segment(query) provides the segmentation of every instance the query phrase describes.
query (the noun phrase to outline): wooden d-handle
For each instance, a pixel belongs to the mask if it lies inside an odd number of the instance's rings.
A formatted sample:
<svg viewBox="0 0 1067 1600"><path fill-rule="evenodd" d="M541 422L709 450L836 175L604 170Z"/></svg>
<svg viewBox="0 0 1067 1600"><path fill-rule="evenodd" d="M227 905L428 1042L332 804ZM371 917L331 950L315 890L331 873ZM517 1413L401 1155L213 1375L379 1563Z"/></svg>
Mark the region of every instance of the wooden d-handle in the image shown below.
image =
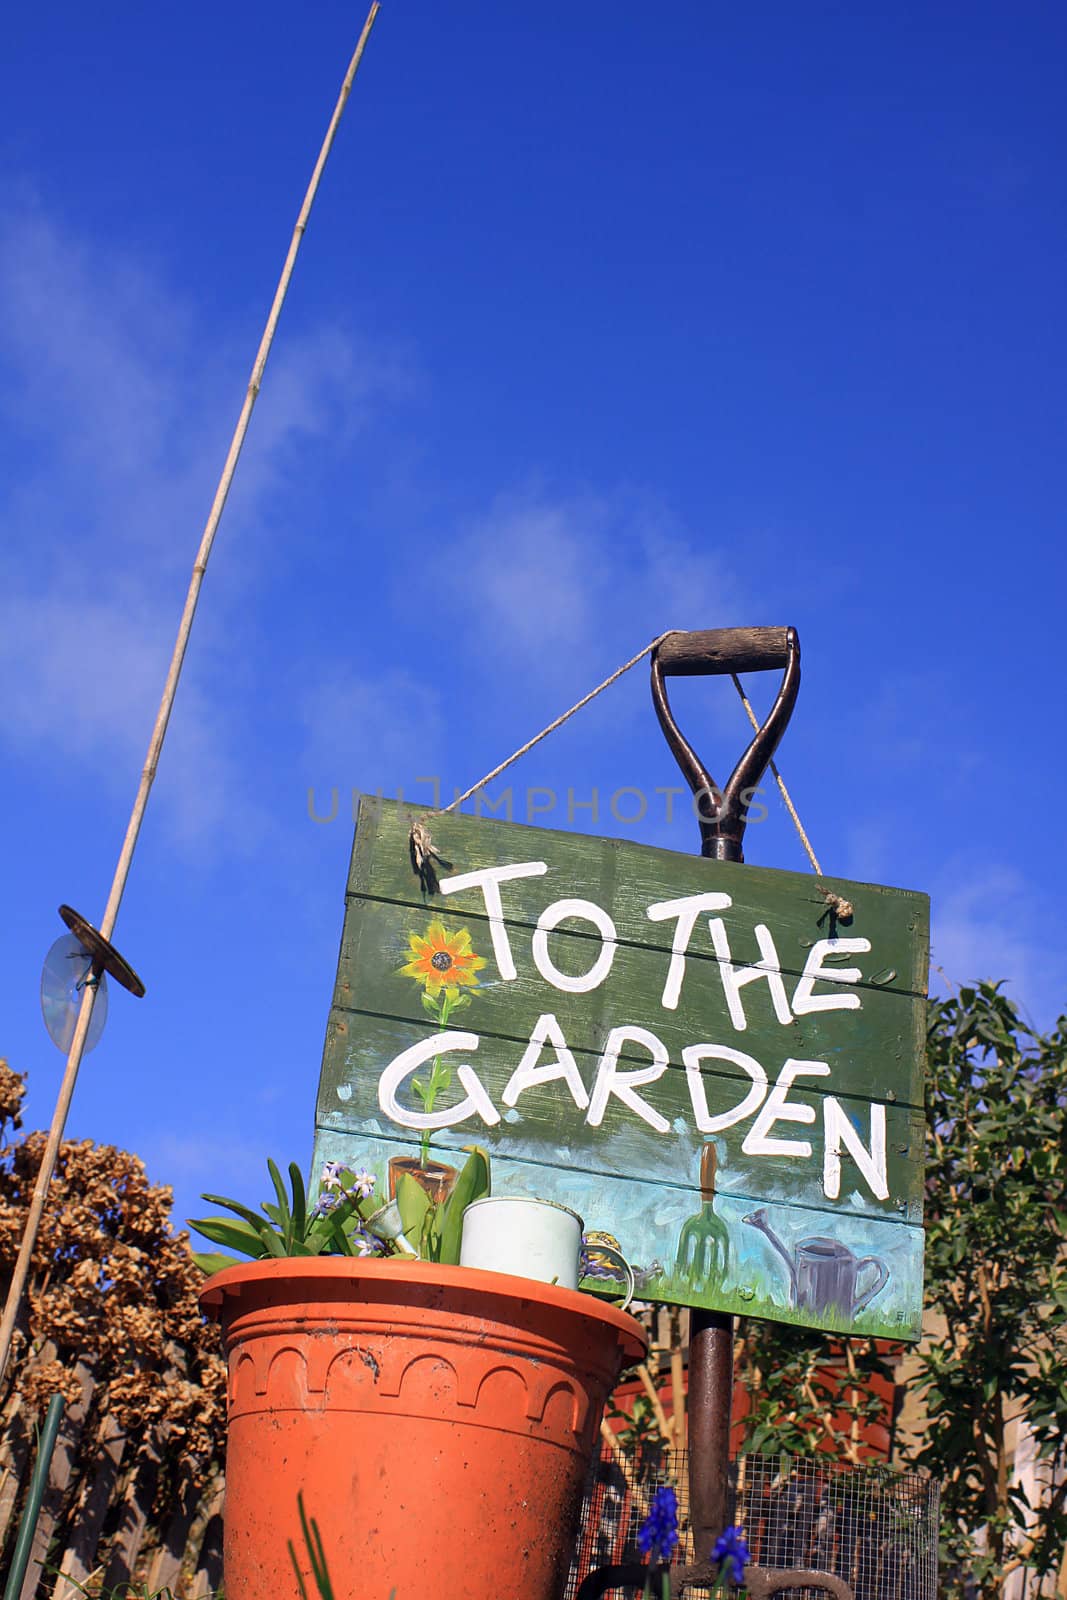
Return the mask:
<svg viewBox="0 0 1067 1600"><path fill-rule="evenodd" d="M789 627L750 627L670 633L658 646L657 657L664 676L687 676L737 673L785 667L789 657Z"/></svg>
<svg viewBox="0 0 1067 1600"><path fill-rule="evenodd" d="M653 703L664 735L696 799L703 855L721 860L742 861L742 844L748 806L789 720L800 683L800 646L795 628L782 628L741 628L671 633L661 640L652 653L650 674ZM677 724L670 707L666 685L667 676L731 673L784 666L781 684L773 706L721 792Z"/></svg>

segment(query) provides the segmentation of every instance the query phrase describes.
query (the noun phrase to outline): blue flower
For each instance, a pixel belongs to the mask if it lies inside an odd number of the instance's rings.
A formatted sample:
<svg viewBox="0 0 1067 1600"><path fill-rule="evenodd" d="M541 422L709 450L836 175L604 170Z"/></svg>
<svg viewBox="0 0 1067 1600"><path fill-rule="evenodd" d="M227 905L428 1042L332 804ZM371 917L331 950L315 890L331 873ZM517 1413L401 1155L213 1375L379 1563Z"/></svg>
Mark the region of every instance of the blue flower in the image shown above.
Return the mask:
<svg viewBox="0 0 1067 1600"><path fill-rule="evenodd" d="M649 1557L650 1562L663 1562L669 1559L678 1542L677 1513L677 1498L675 1489L665 1486L658 1489L653 1497L649 1512L638 1533L637 1544L642 1553Z"/></svg>
<svg viewBox="0 0 1067 1600"><path fill-rule="evenodd" d="M364 1169L362 1169L353 1173L349 1192L365 1199L370 1197L376 1185L376 1177Z"/></svg>
<svg viewBox="0 0 1067 1600"><path fill-rule="evenodd" d="M341 1187L341 1174L348 1170L343 1163L326 1161L323 1166L320 1182L322 1188L326 1190L337 1189Z"/></svg>
<svg viewBox="0 0 1067 1600"><path fill-rule="evenodd" d="M343 1194L324 1190L319 1196L312 1213L313 1217L323 1217L335 1209L343 1201Z"/></svg>
<svg viewBox="0 0 1067 1600"><path fill-rule="evenodd" d="M725 1577L727 1581L738 1584L742 1583L744 1567L750 1562L750 1553L742 1530L735 1526L729 1526L718 1538L713 1548L711 1559L720 1563L720 1577Z"/></svg>

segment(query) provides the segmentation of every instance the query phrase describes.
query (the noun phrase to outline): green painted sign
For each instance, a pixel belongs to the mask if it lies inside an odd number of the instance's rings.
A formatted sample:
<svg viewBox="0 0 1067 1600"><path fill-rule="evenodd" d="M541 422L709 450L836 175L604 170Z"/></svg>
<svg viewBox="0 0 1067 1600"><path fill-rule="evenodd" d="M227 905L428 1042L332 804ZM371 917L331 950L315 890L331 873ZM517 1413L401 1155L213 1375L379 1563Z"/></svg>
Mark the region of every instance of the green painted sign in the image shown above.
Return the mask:
<svg viewBox="0 0 1067 1600"><path fill-rule="evenodd" d="M427 1186L447 1185L470 1143L490 1150L494 1191L558 1200L582 1214L587 1231L611 1234L636 1270L639 1297L908 1340L919 1337L922 1294L923 1064L929 901L919 893L692 857L632 844L450 814L432 818L433 842L444 859L437 896L423 896L409 854L410 808L365 798L359 808L334 1001L327 1031L317 1108L316 1161L339 1160L375 1171L384 1195L407 1170Z"/></svg>

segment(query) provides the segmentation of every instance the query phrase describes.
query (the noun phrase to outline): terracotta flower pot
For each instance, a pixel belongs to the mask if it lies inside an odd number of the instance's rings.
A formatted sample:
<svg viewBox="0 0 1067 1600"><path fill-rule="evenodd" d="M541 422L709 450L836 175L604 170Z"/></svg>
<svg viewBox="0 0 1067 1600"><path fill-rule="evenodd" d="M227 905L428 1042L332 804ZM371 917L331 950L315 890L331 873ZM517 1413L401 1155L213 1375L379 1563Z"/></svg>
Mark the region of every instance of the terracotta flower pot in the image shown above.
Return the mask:
<svg viewBox="0 0 1067 1600"><path fill-rule="evenodd" d="M395 1199L398 1179L403 1173L411 1177L422 1187L433 1205L449 1198L454 1188L458 1174L457 1169L449 1165L429 1160L423 1167L417 1157L392 1157L388 1164L389 1197Z"/></svg>
<svg viewBox="0 0 1067 1600"><path fill-rule="evenodd" d="M453 1596L512 1595L527 1600L559 1600L576 1530L583 1481L596 1444L603 1403L622 1366L643 1359L647 1343L639 1322L609 1305L566 1288L475 1269L430 1264L330 1258L274 1260L235 1266L211 1278L199 1296L207 1314L222 1323L229 1363L225 1528L226 1600L254 1600L296 1593L287 1539L302 1553L296 1495L302 1490L306 1512L318 1522L337 1599L386 1600L441 1600Z"/></svg>

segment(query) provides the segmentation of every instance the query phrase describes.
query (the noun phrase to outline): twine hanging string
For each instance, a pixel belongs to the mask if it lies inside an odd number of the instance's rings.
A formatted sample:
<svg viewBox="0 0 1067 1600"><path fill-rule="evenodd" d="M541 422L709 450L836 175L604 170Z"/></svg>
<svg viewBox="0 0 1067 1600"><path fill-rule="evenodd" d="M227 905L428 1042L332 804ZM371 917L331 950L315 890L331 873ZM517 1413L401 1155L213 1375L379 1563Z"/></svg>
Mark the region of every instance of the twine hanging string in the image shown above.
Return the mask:
<svg viewBox="0 0 1067 1600"><path fill-rule="evenodd" d="M409 833L409 849L413 870L419 878L422 889L431 896L437 893L438 885L436 866L441 865L448 869L451 865L437 852L426 823L429 816L443 815L454 810L477 793L604 691L658 646L673 630L667 630L656 637L591 691L464 792L458 796L448 805L413 821Z"/></svg>
<svg viewBox="0 0 1067 1600"><path fill-rule="evenodd" d="M823 876L821 867L786 786L773 759L769 759L768 766L778 787L785 805L797 831L815 874L819 876ZM753 728L758 731L760 725L737 674L732 673L731 677Z"/></svg>
<svg viewBox="0 0 1067 1600"><path fill-rule="evenodd" d="M773 759L769 759L768 765L815 873L819 877L823 876L822 869L787 788ZM818 891L825 901L831 921L831 937L837 921L849 923L854 915L854 907L851 901L821 886ZM753 728L759 729L758 720L737 675L730 674Z"/></svg>
<svg viewBox="0 0 1067 1600"><path fill-rule="evenodd" d="M653 650L675 630L668 630L658 636L595 688L470 788L440 811L444 814L455 809L490 782L609 687Z"/></svg>
<svg viewBox="0 0 1067 1600"><path fill-rule="evenodd" d="M446 806L413 821L409 832L409 846L412 865L426 893L436 894L438 883L435 865L451 866L436 850L427 825L429 816L445 815L462 805L608 688L676 631L672 629L661 633L582 698ZM776 764L771 759L769 766L815 874L823 877L820 864ZM852 905L827 890L820 890L833 912L844 920L852 916ZM730 674L753 727L758 731L760 725L737 675Z"/></svg>

